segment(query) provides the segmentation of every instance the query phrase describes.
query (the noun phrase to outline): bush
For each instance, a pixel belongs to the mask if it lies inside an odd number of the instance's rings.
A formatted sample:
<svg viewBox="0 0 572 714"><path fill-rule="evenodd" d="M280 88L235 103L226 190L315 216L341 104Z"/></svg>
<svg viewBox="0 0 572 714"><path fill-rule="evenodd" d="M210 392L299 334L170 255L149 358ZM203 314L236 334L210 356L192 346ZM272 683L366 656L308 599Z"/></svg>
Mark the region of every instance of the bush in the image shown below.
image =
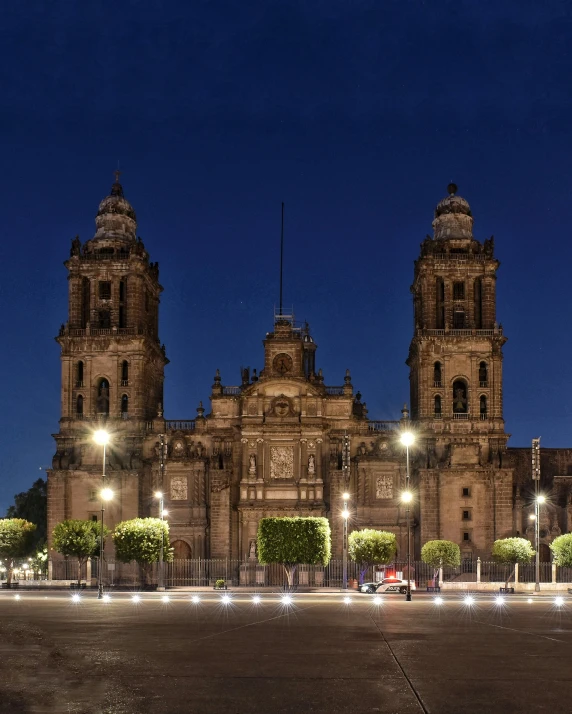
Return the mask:
<svg viewBox="0 0 572 714"><path fill-rule="evenodd" d="M430 540L422 547L421 554L421 558L424 563L434 567L450 566L455 567L459 566L461 561L460 550L459 546L454 542L447 540Z"/></svg>
<svg viewBox="0 0 572 714"><path fill-rule="evenodd" d="M515 565L517 563L528 563L536 553L531 544L527 539L514 537L496 540L493 545L492 554L493 559L500 563ZM508 583L514 572L514 566L511 572L507 570L507 576L504 587L508 587Z"/></svg>
<svg viewBox="0 0 572 714"><path fill-rule="evenodd" d="M568 533L557 537L553 541L549 546L553 554L555 564L561 567L572 567L572 533Z"/></svg>
<svg viewBox="0 0 572 714"><path fill-rule="evenodd" d="M348 538L348 552L351 559L359 565L360 571L360 583L362 582L367 568L373 565L387 564L393 560L395 555L397 546L395 534L389 532L372 529L365 529L358 531L353 531Z"/></svg>
<svg viewBox="0 0 572 714"><path fill-rule="evenodd" d="M101 524L95 521L69 519L58 523L53 530L53 549L66 557L75 557L78 561L78 585L81 581L81 571L82 565L88 558L98 556L100 551ZM104 541L110 530L104 527Z"/></svg>
<svg viewBox="0 0 572 714"><path fill-rule="evenodd" d="M289 517L279 518L262 518L259 523L257 540L259 561L263 564L278 563L283 564L289 585L292 588L295 571L298 564L320 564L325 566L329 563L331 555L331 534L328 519L320 517Z"/></svg>
<svg viewBox="0 0 572 714"><path fill-rule="evenodd" d="M148 581L152 564L159 561L161 552L161 544L163 544L163 561L168 562L173 561L173 551L169 543L169 527L167 522L158 518L138 518L121 522L116 527L112 536L114 541L117 561L128 563L134 560L142 567L146 581Z"/></svg>
<svg viewBox="0 0 572 714"><path fill-rule="evenodd" d="M17 518L8 518L6 519L0 519L0 558L5 561L7 570L7 587L11 587L12 577L16 559L24 557L32 553L34 533L36 529L36 525L23 519Z"/></svg>

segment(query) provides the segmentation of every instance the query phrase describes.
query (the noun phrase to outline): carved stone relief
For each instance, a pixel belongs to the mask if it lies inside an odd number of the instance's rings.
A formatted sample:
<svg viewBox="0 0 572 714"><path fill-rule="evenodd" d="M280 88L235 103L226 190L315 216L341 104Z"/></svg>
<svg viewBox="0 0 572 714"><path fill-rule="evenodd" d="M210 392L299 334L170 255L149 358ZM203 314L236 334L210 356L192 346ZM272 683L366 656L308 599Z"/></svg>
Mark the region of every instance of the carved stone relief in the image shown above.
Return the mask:
<svg viewBox="0 0 572 714"><path fill-rule="evenodd" d="M393 476L390 474L380 474L375 476L376 499L389 499L393 498Z"/></svg>
<svg viewBox="0 0 572 714"><path fill-rule="evenodd" d="M271 446L271 472L270 474L272 479L288 479L293 478L294 474L293 461L293 456L294 454L292 446Z"/></svg>
<svg viewBox="0 0 572 714"><path fill-rule="evenodd" d="M188 482L186 476L171 476L170 500L187 500L188 496Z"/></svg>

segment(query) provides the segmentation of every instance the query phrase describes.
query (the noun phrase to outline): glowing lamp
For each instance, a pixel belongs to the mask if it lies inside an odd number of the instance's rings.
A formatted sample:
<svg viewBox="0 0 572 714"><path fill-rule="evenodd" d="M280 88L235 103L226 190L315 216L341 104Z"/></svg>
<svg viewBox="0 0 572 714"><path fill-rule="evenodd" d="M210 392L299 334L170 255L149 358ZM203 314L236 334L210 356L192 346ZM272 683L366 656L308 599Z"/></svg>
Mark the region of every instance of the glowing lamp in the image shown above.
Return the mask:
<svg viewBox="0 0 572 714"><path fill-rule="evenodd" d="M403 432L400 437L400 441L403 445L407 447L411 446L414 442L415 439L413 434L410 432Z"/></svg>
<svg viewBox="0 0 572 714"><path fill-rule="evenodd" d="M110 437L108 432L104 430L98 430L94 433L93 438L96 444L103 446L109 443Z"/></svg>
<svg viewBox="0 0 572 714"><path fill-rule="evenodd" d="M109 501L113 498L114 494L111 488L103 488L100 494L102 500L105 501Z"/></svg>

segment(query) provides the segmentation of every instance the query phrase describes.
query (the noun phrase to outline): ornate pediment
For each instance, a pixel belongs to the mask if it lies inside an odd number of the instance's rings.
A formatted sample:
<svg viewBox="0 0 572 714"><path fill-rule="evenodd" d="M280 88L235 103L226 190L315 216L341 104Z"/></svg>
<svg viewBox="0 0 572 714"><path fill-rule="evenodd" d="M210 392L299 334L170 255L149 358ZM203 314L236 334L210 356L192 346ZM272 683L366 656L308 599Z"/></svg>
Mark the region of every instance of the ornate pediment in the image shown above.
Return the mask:
<svg viewBox="0 0 572 714"><path fill-rule="evenodd" d="M396 456L395 448L391 440L386 437L379 437L372 441L363 441L358 445L357 452L357 458L360 460L366 460L370 459L375 460L395 460Z"/></svg>
<svg viewBox="0 0 572 714"><path fill-rule="evenodd" d="M283 418L294 417L298 415L294 409L292 399L283 394L280 394L271 401L267 416L272 417Z"/></svg>

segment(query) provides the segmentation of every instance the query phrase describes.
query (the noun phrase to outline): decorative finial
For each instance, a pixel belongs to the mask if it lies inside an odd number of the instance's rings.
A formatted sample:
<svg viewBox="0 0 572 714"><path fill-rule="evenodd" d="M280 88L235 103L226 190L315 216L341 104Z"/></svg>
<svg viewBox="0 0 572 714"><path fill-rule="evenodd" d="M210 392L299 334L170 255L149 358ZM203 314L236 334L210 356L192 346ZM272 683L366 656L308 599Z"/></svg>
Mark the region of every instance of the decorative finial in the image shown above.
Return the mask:
<svg viewBox="0 0 572 714"><path fill-rule="evenodd" d="M114 171L115 179L115 183L119 183L121 181L119 181L121 173L121 172L119 169L119 168Z"/></svg>
<svg viewBox="0 0 572 714"><path fill-rule="evenodd" d="M454 183L452 182L448 185L447 190L448 192L450 196L451 196L455 195L458 189L457 185Z"/></svg>

